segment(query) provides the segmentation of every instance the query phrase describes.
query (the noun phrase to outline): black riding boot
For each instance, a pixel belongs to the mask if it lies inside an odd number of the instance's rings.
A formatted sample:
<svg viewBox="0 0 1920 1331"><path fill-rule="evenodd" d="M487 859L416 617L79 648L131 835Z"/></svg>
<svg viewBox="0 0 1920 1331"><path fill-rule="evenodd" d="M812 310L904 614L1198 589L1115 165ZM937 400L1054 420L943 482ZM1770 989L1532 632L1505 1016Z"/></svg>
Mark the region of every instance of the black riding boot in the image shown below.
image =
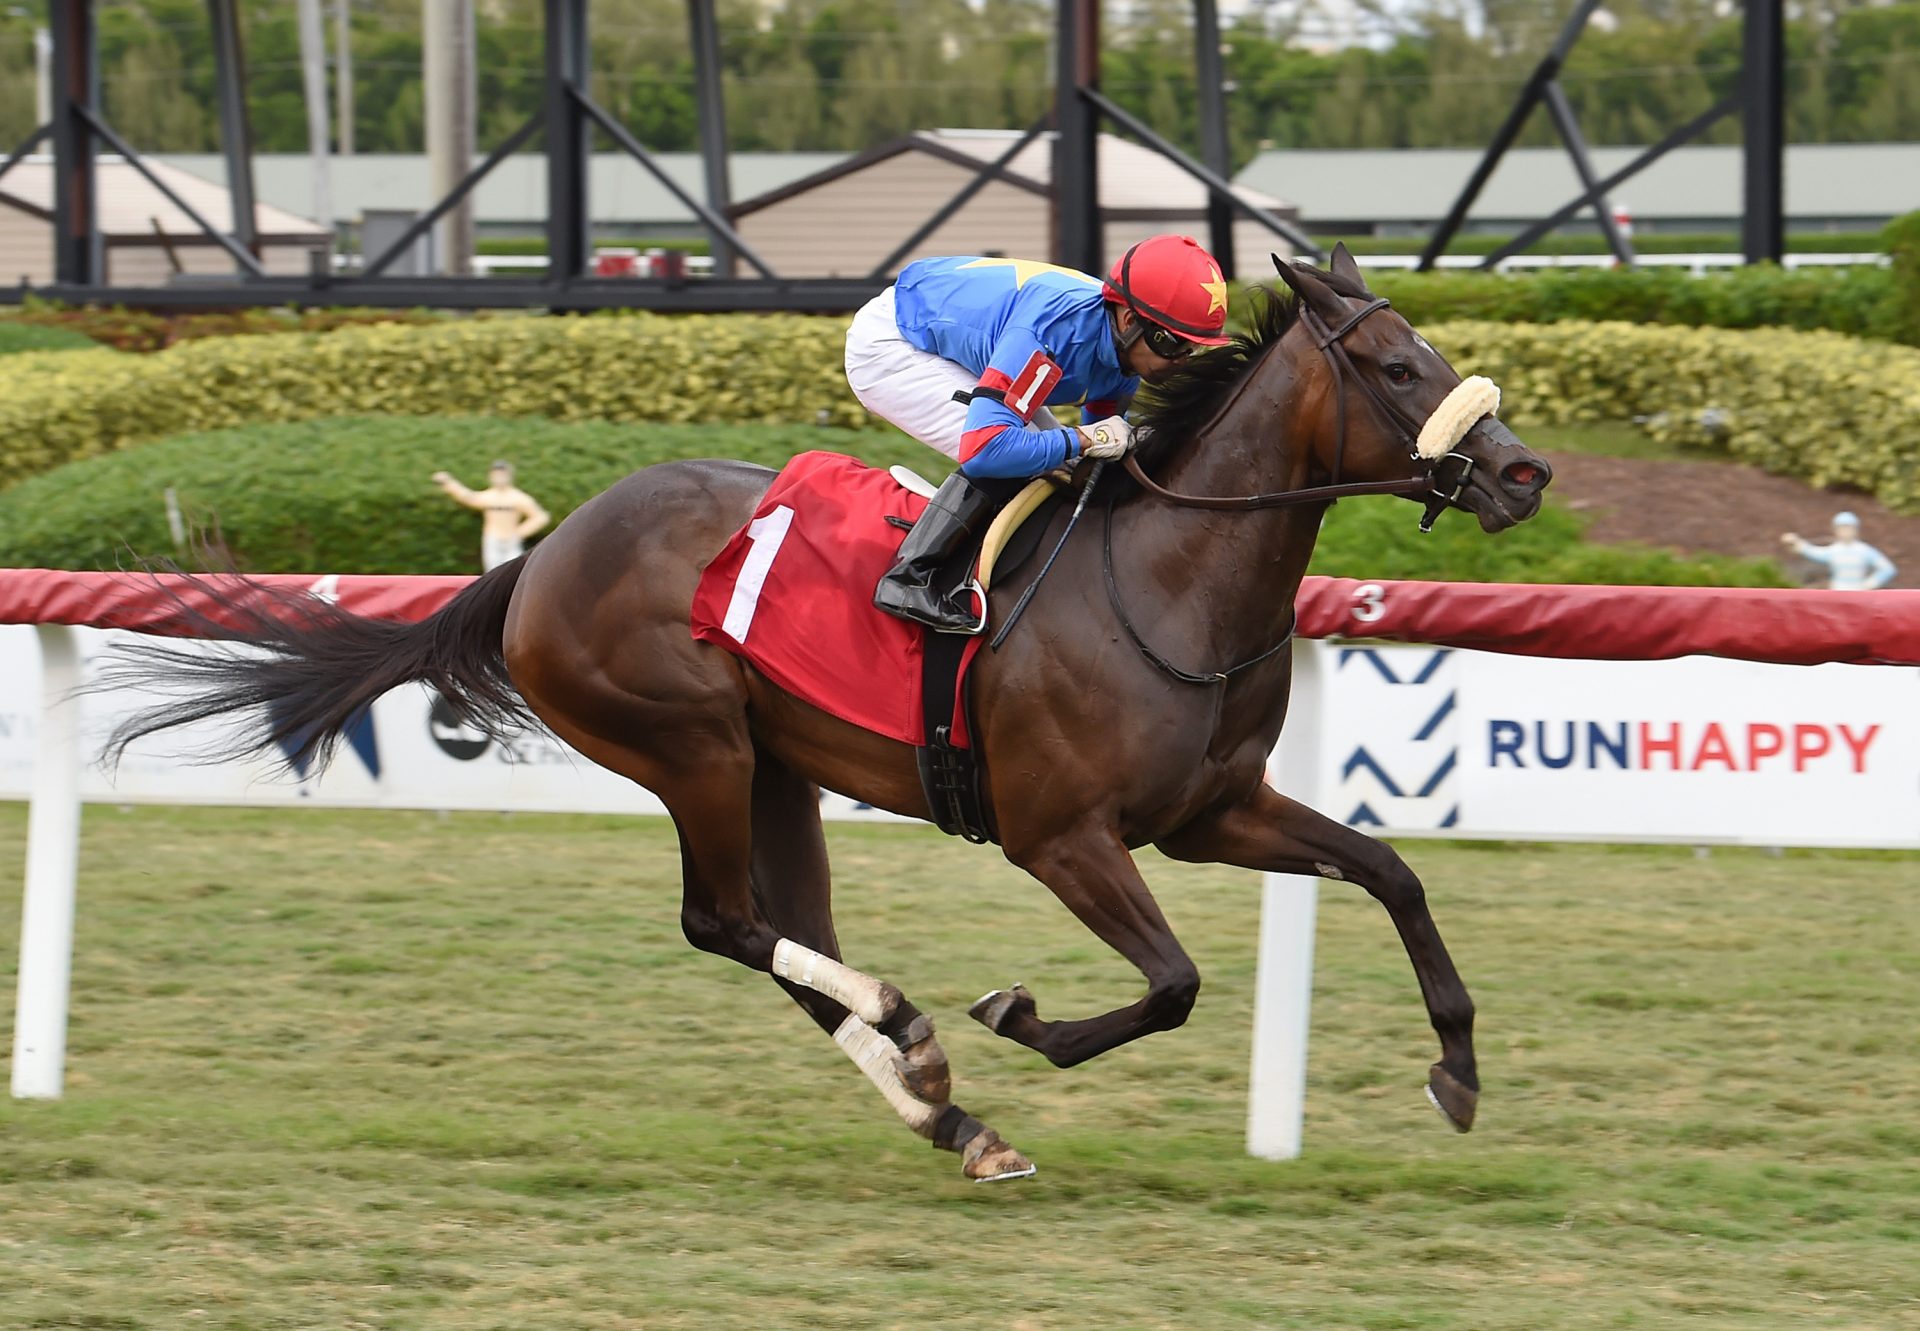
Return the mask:
<svg viewBox="0 0 1920 1331"><path fill-rule="evenodd" d="M974 633L981 630L984 607L974 608L972 595L961 593L959 605L952 593L932 585L939 571L977 531L983 530L998 505L996 498L955 472L942 484L901 544L896 565L879 581L872 604L890 614L918 622L946 633Z"/></svg>

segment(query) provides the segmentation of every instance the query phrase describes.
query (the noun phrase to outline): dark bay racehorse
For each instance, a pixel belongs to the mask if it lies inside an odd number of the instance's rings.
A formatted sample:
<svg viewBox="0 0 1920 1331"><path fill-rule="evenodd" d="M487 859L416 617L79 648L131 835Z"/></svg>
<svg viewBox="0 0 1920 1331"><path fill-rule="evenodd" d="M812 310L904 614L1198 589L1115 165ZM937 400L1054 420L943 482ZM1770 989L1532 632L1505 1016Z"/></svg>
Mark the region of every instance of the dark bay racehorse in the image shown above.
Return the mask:
<svg viewBox="0 0 1920 1331"><path fill-rule="evenodd" d="M1006 857L1035 877L1146 978L1139 999L1097 1017L1045 1020L1024 988L989 993L972 1015L1064 1068L1186 1020L1201 983L1129 854L1150 843L1176 859L1354 881L1384 904L1409 954L1442 1049L1427 1094L1460 1131L1472 1126L1478 1094L1470 1000L1429 915L1420 881L1391 849L1272 790L1262 778L1287 710L1293 603L1327 505L1338 493L1398 493L1470 511L1492 533L1533 515L1551 472L1490 415L1456 432L1444 457L1417 455L1414 438L1461 381L1445 360L1369 290L1343 249L1328 271L1282 265L1297 300L1271 299L1251 332L1162 385L1145 419L1136 480L1110 477L1039 590L1023 626L975 668L975 720L990 807ZM783 693L740 659L689 635L689 608L701 570L752 514L774 473L737 462L696 461L649 466L582 506L531 554L483 576L431 619L409 626L364 620L318 602L232 597L241 637L268 650L240 658L186 657L166 669L194 671L196 695L133 721L120 741L185 721L248 709L261 718L233 747L264 752L283 740L322 760L349 720L381 693L412 680L430 683L471 722L497 730L534 716L591 759L655 791L671 812L683 848L683 931L695 946L769 973L853 1057L915 1131L961 1156L968 1178L1015 1178L1033 1169L1019 1152L949 1101L948 1066L929 1022L895 988L840 963L817 793L823 786L905 815L928 816L912 748L848 725ZM994 586L993 605L1003 614L1034 574L1028 569Z"/></svg>

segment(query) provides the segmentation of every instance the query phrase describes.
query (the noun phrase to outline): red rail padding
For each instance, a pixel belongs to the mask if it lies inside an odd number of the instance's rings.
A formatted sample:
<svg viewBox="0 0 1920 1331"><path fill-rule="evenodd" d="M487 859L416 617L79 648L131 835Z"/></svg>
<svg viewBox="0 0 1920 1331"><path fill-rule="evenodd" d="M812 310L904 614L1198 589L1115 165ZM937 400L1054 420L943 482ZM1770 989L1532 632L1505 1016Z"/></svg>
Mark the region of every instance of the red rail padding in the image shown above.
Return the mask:
<svg viewBox="0 0 1920 1331"><path fill-rule="evenodd" d="M54 623L103 628L120 628L167 636L199 636L193 613L220 621L221 615L201 590L208 582L231 589L237 585L233 578L167 574L70 572L34 569L0 569L0 623L21 624ZM406 622L428 618L475 578L468 576L402 576L269 574L249 576L245 581L272 590L316 591L357 615Z"/></svg>
<svg viewBox="0 0 1920 1331"><path fill-rule="evenodd" d="M1784 664L1920 664L1920 591L1841 592L1814 590L1635 587L1360 581L1307 577L1296 602L1302 636L1378 638L1543 657L1649 661L1697 654Z"/></svg>
<svg viewBox="0 0 1920 1331"><path fill-rule="evenodd" d="M1301 636L1371 638L1560 658L1647 660L1698 654L1785 664L1843 663L1920 665L1920 591L1837 592L1810 590L1669 588L1363 581L1308 577L1296 598ZM0 623L50 623L123 628L175 636L196 632L181 614L180 602L211 615L197 576L0 569ZM434 613L474 579L466 576L259 575L248 580L273 589L321 589L354 614L413 622Z"/></svg>

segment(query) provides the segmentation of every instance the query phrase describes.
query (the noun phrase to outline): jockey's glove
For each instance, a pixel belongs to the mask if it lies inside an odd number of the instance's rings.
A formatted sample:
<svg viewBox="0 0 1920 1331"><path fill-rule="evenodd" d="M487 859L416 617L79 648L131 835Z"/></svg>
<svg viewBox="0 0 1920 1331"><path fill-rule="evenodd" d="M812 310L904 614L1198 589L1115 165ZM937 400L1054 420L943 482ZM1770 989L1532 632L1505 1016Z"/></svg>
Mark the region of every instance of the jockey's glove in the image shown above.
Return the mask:
<svg viewBox="0 0 1920 1331"><path fill-rule="evenodd" d="M1079 428L1082 456L1105 460L1118 458L1130 450L1134 441L1133 427L1122 417L1115 415Z"/></svg>

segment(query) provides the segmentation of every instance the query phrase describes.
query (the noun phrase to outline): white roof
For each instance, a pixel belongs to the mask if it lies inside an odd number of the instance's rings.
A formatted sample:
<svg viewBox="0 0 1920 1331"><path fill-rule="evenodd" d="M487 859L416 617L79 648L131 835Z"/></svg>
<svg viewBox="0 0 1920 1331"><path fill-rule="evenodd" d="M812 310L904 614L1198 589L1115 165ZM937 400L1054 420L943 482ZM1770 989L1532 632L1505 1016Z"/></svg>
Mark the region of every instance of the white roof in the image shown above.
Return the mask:
<svg viewBox="0 0 1920 1331"><path fill-rule="evenodd" d="M1308 224L1321 220L1432 222L1442 218L1483 156L1479 149L1424 149L1420 150L1270 151L1261 154L1236 176L1236 183L1287 194ZM1920 143L1791 145L1785 149L1785 210L1789 217L1887 218L1920 207ZM1625 204L1637 219L1739 218L1743 211L1743 151L1739 146L1703 145L1677 148L1619 186L1609 197L1616 206ZM1532 219L1547 216L1583 192L1566 151L1556 148L1514 148L1506 154L1469 213L1475 219ZM1590 151L1597 172L1603 179L1644 151L1634 147L1600 147Z"/></svg>
<svg viewBox="0 0 1920 1331"><path fill-rule="evenodd" d="M103 236L153 236L156 223L167 236L186 238L205 236L197 224L122 157L100 155L95 164L98 224ZM232 231L231 198L224 185L160 160L144 158L150 170L218 230ZM42 212L51 212L54 204L54 171L51 157L36 155L19 162L0 179L0 203L23 203ZM327 229L292 213L263 202L257 202L255 226L260 235L323 237Z"/></svg>
<svg viewBox="0 0 1920 1331"><path fill-rule="evenodd" d="M329 184L335 217L356 222L369 210L424 211L438 200L424 154L363 154L329 160ZM599 223L675 224L697 225L695 216L635 160L623 153L600 153L590 159L587 196L592 220ZM546 158L538 153L511 155L479 182L472 195L476 223L540 225L547 214ZM770 190L838 163L851 154L836 152L739 152L729 157L730 189L735 200ZM312 212L313 160L304 154L259 154L254 158L255 194L295 213ZM697 199L705 200L704 172L698 153L658 153L653 156L668 176ZM225 159L217 154L166 154L164 159L221 182L225 180Z"/></svg>
<svg viewBox="0 0 1920 1331"><path fill-rule="evenodd" d="M1201 213L1207 208L1208 190L1203 183L1157 152L1112 133L1098 135L1097 164L1102 209L1109 212L1135 211ZM991 163L1020 135L1017 131L958 129L938 129L915 134L911 137ZM1044 188L1050 184L1055 132L1045 131L1013 157L1006 170ZM1250 183L1235 190L1246 202L1270 211L1289 211L1293 205Z"/></svg>

